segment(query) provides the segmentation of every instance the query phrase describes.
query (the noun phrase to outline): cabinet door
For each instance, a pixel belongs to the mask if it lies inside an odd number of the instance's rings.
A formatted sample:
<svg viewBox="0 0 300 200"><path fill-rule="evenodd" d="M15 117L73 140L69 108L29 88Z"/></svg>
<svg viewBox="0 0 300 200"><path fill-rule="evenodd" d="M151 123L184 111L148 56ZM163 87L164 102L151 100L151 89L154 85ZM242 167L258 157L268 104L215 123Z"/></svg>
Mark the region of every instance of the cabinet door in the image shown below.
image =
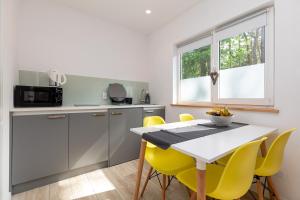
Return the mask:
<svg viewBox="0 0 300 200"><path fill-rule="evenodd" d="M54 115L46 115L24 116L13 116L12 143L12 184L14 185L26 182L32 180L63 172L68 169L68 116L64 114L58 114Z"/></svg>
<svg viewBox="0 0 300 200"><path fill-rule="evenodd" d="M131 108L129 109L110 109L110 120L109 122L110 126L109 131L110 129L110 140L109 144L110 154L109 162L111 166L126 162L131 160L138 159L140 145L141 137L131 132L130 133L130 128L138 127L142 126L142 117L143 113L142 108Z"/></svg>
<svg viewBox="0 0 300 200"><path fill-rule="evenodd" d="M87 166L105 161L108 161L108 116L107 112L98 112L94 113L86 113L70 114L69 117L69 165L70 169L73 169Z"/></svg>
<svg viewBox="0 0 300 200"><path fill-rule="evenodd" d="M165 109L163 108L144 108L143 113L143 117L154 116L159 116L163 118L164 120L165 118Z"/></svg>

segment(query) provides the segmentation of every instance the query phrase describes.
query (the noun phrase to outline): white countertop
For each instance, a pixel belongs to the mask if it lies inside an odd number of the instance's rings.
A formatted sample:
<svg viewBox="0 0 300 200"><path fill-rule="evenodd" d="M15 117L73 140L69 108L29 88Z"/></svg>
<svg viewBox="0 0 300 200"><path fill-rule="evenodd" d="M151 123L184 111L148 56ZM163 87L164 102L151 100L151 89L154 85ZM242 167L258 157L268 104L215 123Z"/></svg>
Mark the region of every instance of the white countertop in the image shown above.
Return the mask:
<svg viewBox="0 0 300 200"><path fill-rule="evenodd" d="M18 108L14 108L10 109L10 112L14 115L25 115L42 114L46 114L67 113L74 113L79 112L77 113L88 112L93 112L106 111L109 109L131 108L146 108L152 109L159 108L163 108L166 106L160 105L156 105L150 104L152 105L143 104L139 104L137 105L110 105L90 106L71 106L51 107L38 107Z"/></svg>

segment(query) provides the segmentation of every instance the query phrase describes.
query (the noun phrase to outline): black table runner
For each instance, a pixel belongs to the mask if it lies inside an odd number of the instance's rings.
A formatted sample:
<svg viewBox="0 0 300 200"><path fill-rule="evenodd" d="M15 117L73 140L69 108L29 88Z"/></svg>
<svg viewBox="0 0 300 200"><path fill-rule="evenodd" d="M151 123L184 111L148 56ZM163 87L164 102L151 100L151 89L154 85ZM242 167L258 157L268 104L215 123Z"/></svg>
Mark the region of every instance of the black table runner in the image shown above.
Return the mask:
<svg viewBox="0 0 300 200"><path fill-rule="evenodd" d="M142 138L151 143L163 149L167 149L173 144L174 144L194 139L214 134L234 129L247 125L248 124L238 123L233 123L229 126L223 127L219 127L210 123L211 124L200 124L193 126L172 129L166 130L162 130L153 132L145 133L143 134Z"/></svg>

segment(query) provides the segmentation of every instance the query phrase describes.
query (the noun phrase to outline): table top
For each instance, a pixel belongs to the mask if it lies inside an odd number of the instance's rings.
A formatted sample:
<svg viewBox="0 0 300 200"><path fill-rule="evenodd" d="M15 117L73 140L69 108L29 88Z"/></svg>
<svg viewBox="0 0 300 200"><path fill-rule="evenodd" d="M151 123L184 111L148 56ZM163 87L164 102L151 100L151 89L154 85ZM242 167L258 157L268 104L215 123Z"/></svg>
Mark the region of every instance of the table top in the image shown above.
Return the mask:
<svg viewBox="0 0 300 200"><path fill-rule="evenodd" d="M202 137L171 145L171 148L175 149L185 154L193 157L198 160L208 163L211 163L228 154L238 147L246 143L260 138L268 135L278 130L276 128L253 125L247 125L242 127ZM199 119L200 120L195 120L184 122L167 123L165 124L148 127L144 127L134 128L130 129L131 132L141 135L145 133L171 129L197 125L198 124L206 123L210 122L209 120Z"/></svg>

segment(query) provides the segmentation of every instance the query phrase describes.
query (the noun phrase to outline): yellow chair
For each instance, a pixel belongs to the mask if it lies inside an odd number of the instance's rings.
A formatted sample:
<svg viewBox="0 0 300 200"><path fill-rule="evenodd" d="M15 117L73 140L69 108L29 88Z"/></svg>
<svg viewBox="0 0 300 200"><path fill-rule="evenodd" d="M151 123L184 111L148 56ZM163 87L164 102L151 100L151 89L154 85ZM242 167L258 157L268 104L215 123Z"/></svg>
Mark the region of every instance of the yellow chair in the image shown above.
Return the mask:
<svg viewBox="0 0 300 200"><path fill-rule="evenodd" d="M194 120L194 119L193 115L189 114L180 114L179 117L181 122L187 121Z"/></svg>
<svg viewBox="0 0 300 200"><path fill-rule="evenodd" d="M279 172L280 169L282 164L284 154L284 150L288 140L290 136L296 129L294 128L284 132L278 136L276 138L272 143L265 157L259 156L257 159L257 167L255 173L256 177L255 175L257 186L257 191L259 196L259 200L264 198L264 193L262 189L261 182L261 177L265 177L264 190L266 187L266 182L268 182L268 187L270 188L266 188L270 191L270 195L275 196L277 200L278 199L280 198L278 193L274 186L271 176L272 176Z"/></svg>
<svg viewBox="0 0 300 200"><path fill-rule="evenodd" d="M264 198L263 191L261 183L261 177L266 177L265 181L266 182L267 181L270 188L266 188L272 193L270 194L274 196L278 199L279 199L279 195L277 191L274 186L271 176L272 176L279 172L280 168L281 168L284 152L285 147L290 136L296 129L294 129L296 128L285 131L276 137L276 138L272 143L265 157L259 156L257 157L255 175L256 182L257 186L257 191L259 196L259 200ZM219 160L218 163L225 164L227 163L230 158L230 155ZM267 183L264 183L264 190L266 185L266 184Z"/></svg>
<svg viewBox="0 0 300 200"><path fill-rule="evenodd" d="M148 116L150 117L145 117L143 121L143 126L146 127L152 126L154 125L158 125L165 124L165 122L163 118L159 116ZM147 142L147 148L154 148L157 147L149 142Z"/></svg>
<svg viewBox="0 0 300 200"><path fill-rule="evenodd" d="M157 177L159 173L163 175L162 192L163 199L165 200L167 183L166 180L168 177L168 184L170 184L170 177L174 176L178 173L191 167L195 166L195 162L194 159L179 152L175 150L171 149L164 150L148 142L147 143L145 154L145 160L149 163L150 167L146 180L141 193L141 197L143 196L144 192L149 181L153 175L153 169ZM153 116L149 117L144 117L144 126L146 127L155 125L164 124L164 120L158 116Z"/></svg>
<svg viewBox="0 0 300 200"><path fill-rule="evenodd" d="M206 195L216 199L238 199L248 192L252 182L255 169L256 159L260 144L268 138L262 138L262 139L245 144L240 147L234 152L232 156L229 160L226 166L211 164L207 165L206 176ZM180 173L176 176L178 180L192 190L192 191L197 192L196 169L195 167Z"/></svg>

